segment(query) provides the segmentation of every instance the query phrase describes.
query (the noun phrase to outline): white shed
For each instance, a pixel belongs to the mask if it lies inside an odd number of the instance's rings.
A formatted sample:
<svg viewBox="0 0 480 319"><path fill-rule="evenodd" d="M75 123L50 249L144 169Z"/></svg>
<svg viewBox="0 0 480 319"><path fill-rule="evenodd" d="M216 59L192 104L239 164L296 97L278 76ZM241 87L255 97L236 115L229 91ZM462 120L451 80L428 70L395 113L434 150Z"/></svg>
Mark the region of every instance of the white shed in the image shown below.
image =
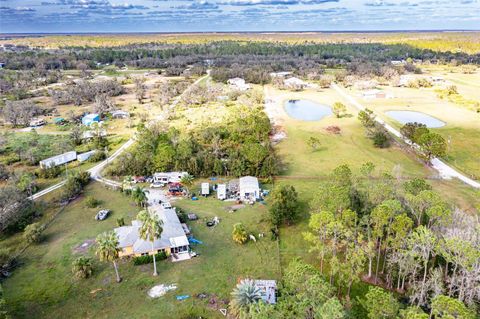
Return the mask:
<svg viewBox="0 0 480 319"><path fill-rule="evenodd" d="M210 191L210 187L209 183L205 182L206 183L201 183L201 195L205 196L209 195Z"/></svg>
<svg viewBox="0 0 480 319"><path fill-rule="evenodd" d="M56 156L45 159L39 162L41 168L49 168L58 166L76 160L77 156L77 155L76 151L71 151Z"/></svg>
<svg viewBox="0 0 480 319"><path fill-rule="evenodd" d="M256 177L248 176L244 176L246 177L241 177L239 180L239 186L240 198L243 199L255 199L255 200L260 198L260 191L258 179Z"/></svg>
<svg viewBox="0 0 480 319"><path fill-rule="evenodd" d="M225 200L227 196L227 189L226 184L218 184L217 189L217 198L220 200Z"/></svg>

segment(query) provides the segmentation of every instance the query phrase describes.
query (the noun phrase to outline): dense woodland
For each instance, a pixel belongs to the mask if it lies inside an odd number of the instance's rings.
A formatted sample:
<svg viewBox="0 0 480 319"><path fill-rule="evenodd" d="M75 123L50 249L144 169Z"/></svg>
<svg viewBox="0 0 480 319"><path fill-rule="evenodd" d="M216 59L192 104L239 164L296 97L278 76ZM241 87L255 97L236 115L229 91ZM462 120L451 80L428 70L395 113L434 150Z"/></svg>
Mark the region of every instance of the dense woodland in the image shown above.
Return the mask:
<svg viewBox="0 0 480 319"><path fill-rule="evenodd" d="M253 175L263 177L270 177L277 174L279 167L279 163L270 144L269 135L271 131L271 126L268 118L261 107L251 108L243 106L233 106L237 115L224 122L190 130L180 130L173 128L166 130L160 125L148 128L140 126L137 136L138 143L133 150L122 155L109 170L109 174L118 176L131 175L149 175L161 171L186 171L196 176L217 176L226 175L230 176Z"/></svg>

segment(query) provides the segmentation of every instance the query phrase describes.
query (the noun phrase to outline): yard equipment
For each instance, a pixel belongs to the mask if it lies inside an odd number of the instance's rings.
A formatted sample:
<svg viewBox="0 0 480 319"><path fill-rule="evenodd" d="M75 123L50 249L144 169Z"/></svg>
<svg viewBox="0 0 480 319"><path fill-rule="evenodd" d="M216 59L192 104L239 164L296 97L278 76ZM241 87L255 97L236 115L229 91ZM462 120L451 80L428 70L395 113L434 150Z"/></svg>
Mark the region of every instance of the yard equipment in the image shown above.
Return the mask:
<svg viewBox="0 0 480 319"><path fill-rule="evenodd" d="M192 244L203 244L203 242L194 238L195 237L192 237L188 238L188 241Z"/></svg>
<svg viewBox="0 0 480 319"><path fill-rule="evenodd" d="M176 299L180 301L187 299L191 296L187 295L178 295L180 296L176 296Z"/></svg>

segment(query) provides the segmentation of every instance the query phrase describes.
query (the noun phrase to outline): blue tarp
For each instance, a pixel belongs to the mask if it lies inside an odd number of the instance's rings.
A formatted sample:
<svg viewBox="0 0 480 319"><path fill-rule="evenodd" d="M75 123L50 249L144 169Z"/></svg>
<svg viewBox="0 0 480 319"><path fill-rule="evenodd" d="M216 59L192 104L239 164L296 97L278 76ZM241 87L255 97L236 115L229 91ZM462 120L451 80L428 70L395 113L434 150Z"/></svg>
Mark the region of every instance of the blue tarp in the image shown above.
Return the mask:
<svg viewBox="0 0 480 319"><path fill-rule="evenodd" d="M190 297L189 295L180 295L175 297L177 298L175 299L180 300L184 300Z"/></svg>
<svg viewBox="0 0 480 319"><path fill-rule="evenodd" d="M198 240L193 237L189 237L191 238L188 238L188 241L193 244L203 244L203 242Z"/></svg>

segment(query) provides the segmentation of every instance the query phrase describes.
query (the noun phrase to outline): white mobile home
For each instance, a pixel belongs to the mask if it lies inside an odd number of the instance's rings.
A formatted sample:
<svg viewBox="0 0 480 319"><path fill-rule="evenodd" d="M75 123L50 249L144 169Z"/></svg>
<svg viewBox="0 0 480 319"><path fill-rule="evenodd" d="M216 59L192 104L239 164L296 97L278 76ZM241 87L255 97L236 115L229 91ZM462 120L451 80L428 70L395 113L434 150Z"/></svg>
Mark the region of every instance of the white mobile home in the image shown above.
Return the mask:
<svg viewBox="0 0 480 319"><path fill-rule="evenodd" d="M164 172L160 173L155 173L153 176L154 182L165 183L165 184L170 183L176 183L180 182L182 178L189 174L186 172Z"/></svg>
<svg viewBox="0 0 480 319"><path fill-rule="evenodd" d="M220 200L225 200L227 197L227 188L226 184L218 184L217 189L217 198Z"/></svg>
<svg viewBox="0 0 480 319"><path fill-rule="evenodd" d="M244 176L246 177L241 177L239 180L239 186L240 198L244 200L255 200L260 198L260 191L258 179L256 177L248 176Z"/></svg>
<svg viewBox="0 0 480 319"><path fill-rule="evenodd" d="M96 150L93 150L88 152L82 153L77 155L77 159L79 162L83 162L88 160L89 158L95 154Z"/></svg>
<svg viewBox="0 0 480 319"><path fill-rule="evenodd" d="M45 159L39 162L41 168L49 168L54 167L68 163L77 159L77 155L76 151L71 151L56 156Z"/></svg>
<svg viewBox="0 0 480 319"><path fill-rule="evenodd" d="M210 187L209 183L201 183L201 195L205 196L209 195L210 191Z"/></svg>

